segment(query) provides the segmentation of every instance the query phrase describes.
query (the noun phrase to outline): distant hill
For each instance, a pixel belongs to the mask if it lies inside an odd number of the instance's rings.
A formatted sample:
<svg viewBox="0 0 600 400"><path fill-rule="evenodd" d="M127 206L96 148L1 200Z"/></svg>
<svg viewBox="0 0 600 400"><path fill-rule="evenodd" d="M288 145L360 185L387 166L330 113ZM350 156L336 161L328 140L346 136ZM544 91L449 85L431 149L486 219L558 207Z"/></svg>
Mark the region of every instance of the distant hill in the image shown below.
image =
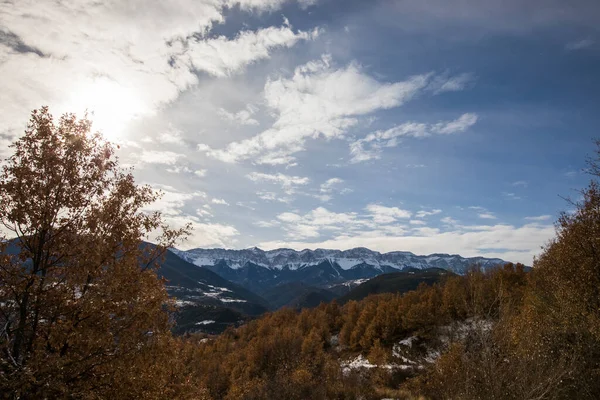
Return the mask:
<svg viewBox="0 0 600 400"><path fill-rule="evenodd" d="M189 305L179 308L176 314L177 323L172 331L176 334L183 334L187 332L201 332L211 334L217 334L221 333L231 326L238 326L248 321L250 317L232 309L218 306L214 306L203 304L196 304L194 305Z"/></svg>
<svg viewBox="0 0 600 400"><path fill-rule="evenodd" d="M157 271L159 276L165 278L167 289L171 295L177 298L180 304L198 303L225 306L250 315L260 315L268 309L268 304L263 298L248 290L225 279L208 269L191 264L167 250L164 260Z"/></svg>
<svg viewBox="0 0 600 400"><path fill-rule="evenodd" d="M248 290L225 279L206 268L194 265L184 260L171 252L167 251L164 259L157 271L158 276L166 280L165 284L168 292L172 297L176 298L177 310L175 314L176 324L174 328L174 333L196 332L219 333L225 330L228 326L235 325L245 322L248 318L260 315L269 310L269 304L261 297ZM154 246L145 242L144 246Z"/></svg>
<svg viewBox="0 0 600 400"><path fill-rule="evenodd" d="M443 280L449 276L455 274L446 270L438 268L430 268L424 270L410 269L400 272L384 274L380 275L365 282L356 287L346 294L337 299L341 305L351 300L361 300L372 294L391 293L402 293L414 290L422 283L430 285Z"/></svg>
<svg viewBox="0 0 600 400"><path fill-rule="evenodd" d="M293 282L276 286L263 293L263 296L273 309L277 309L286 306L292 308L308 308L317 306L322 302L329 302L338 296L336 294L328 290L312 286L299 282Z"/></svg>

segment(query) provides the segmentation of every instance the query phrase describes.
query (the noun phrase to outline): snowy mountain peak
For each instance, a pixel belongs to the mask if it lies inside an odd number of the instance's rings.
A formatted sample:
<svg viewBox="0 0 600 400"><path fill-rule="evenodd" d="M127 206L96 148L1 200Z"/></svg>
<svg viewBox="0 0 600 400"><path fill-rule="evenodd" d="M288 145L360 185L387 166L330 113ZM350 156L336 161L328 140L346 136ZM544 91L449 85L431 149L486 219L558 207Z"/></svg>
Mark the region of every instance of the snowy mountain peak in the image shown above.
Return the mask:
<svg viewBox="0 0 600 400"><path fill-rule="evenodd" d="M345 250L336 250L319 248L314 250L306 249L299 251L287 248L283 248L265 251L256 247L240 250L216 249L194 249L186 251L171 249L174 253L188 261L200 266L213 267L217 265L237 269L253 266L263 267L269 270L297 270L309 266L318 265L324 262L331 264L334 269L349 270L357 268L368 268L379 271L388 270L401 270L405 268L415 268L422 269L435 267L449 270L461 274L474 264L487 268L503 264L506 262L496 258L492 259L481 257L466 258L462 256L436 253L429 255L416 255L410 252L402 251L397 251L382 253L361 247Z"/></svg>

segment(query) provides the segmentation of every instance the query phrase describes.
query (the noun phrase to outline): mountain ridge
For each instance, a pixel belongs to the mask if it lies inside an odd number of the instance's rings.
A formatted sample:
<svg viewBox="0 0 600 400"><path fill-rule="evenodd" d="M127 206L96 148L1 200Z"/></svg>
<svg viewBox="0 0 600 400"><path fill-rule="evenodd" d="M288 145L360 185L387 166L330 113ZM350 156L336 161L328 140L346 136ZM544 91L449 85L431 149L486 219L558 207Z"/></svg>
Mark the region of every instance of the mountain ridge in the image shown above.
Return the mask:
<svg viewBox="0 0 600 400"><path fill-rule="evenodd" d="M271 288L279 285L296 282L325 289L334 285L362 279L369 279L382 274L397 272L409 269L423 270L433 268L443 269L458 274L465 274L473 265L478 265L483 269L489 269L508 263L500 258L471 257L467 258L456 254L451 255L438 253L422 256L406 251L397 251L382 253L363 247L359 247L346 250L314 249L295 250L284 248L265 251L253 246L253 248L239 250L225 249L193 249L185 251L171 248L172 252L192 264L209 269L225 279L246 288L260 296L269 292Z"/></svg>
<svg viewBox="0 0 600 400"><path fill-rule="evenodd" d="M387 266L397 270L409 267L422 269L432 267L448 269L456 273L464 273L471 266L477 264L484 268L491 267L509 262L498 258L489 258L480 256L470 257L464 257L458 254L434 253L427 255L418 255L408 251L394 251L382 253L363 247L359 247L343 250L318 248L313 250L309 249L297 250L286 248L281 248L270 250L263 250L257 247L252 247L245 249L234 249L214 248L208 249L198 248L187 250L170 249L176 254L187 261L199 266L213 266L221 260L226 260L229 267L233 269L241 268L249 262L266 268L280 270L287 268L291 270L295 270L327 260L337 263L342 269L347 270L363 263L376 267Z"/></svg>

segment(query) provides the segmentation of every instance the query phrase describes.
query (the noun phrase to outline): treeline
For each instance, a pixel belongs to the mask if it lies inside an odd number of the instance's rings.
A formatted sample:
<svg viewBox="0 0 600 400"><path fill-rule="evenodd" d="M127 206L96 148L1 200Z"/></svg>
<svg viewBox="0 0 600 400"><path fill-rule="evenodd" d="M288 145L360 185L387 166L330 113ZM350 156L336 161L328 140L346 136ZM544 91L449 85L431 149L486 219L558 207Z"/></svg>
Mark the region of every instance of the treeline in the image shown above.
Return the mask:
<svg viewBox="0 0 600 400"><path fill-rule="evenodd" d="M450 277L445 283L432 286L421 285L417 290L403 295L387 294L371 296L360 302L352 301L341 307L335 302L299 312L286 309L265 316L237 329L231 329L212 340L203 340L194 346L192 358L199 361L192 364L194 378L207 390L207 395L215 399L258 399L277 398L298 399L317 398L328 399L380 398L391 395L406 396L409 391L400 387L405 380L414 393L422 391L409 379L417 373L386 367L392 363L392 347L401 340L413 335L426 342L435 343L440 330L456 322L479 318L494 322L507 310L513 310L521 304L528 277L521 266L509 264L503 268L485 273L475 269L464 277ZM339 362L357 354L365 354L370 362L381 367L368 371L361 369L344 372Z"/></svg>

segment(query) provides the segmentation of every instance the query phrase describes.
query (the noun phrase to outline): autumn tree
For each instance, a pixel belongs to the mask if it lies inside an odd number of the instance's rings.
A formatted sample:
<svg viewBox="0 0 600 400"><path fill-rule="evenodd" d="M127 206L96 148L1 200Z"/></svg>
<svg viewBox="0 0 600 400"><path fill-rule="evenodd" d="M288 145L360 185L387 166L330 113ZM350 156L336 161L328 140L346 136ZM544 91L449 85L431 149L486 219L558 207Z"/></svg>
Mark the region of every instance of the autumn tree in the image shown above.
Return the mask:
<svg viewBox="0 0 600 400"><path fill-rule="evenodd" d="M32 112L25 134L12 145L13 155L5 161L0 176L0 219L5 235L0 246L0 393L17 398L52 398L69 396L75 398L103 398L120 393L119 398L169 398L167 386L177 380L160 366L147 363L156 358L166 360L165 346L171 346L170 326L165 308L169 302L163 283L157 278L154 262L165 249L186 231L166 229L159 213L145 213L143 208L159 197L149 186L136 186L131 172L119 169L114 147L103 140L100 134L91 132L91 121L67 113L55 122L47 107ZM150 248L142 247L142 239L155 239L160 245Z"/></svg>

